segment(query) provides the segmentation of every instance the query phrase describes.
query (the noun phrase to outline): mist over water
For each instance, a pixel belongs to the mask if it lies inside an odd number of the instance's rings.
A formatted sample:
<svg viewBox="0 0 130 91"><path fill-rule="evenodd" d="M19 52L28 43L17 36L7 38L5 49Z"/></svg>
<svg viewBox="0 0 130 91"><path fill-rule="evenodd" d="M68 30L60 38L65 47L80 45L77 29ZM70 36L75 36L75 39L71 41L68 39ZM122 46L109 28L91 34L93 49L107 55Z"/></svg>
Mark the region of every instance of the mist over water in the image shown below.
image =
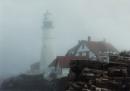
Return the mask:
<svg viewBox="0 0 130 91"><path fill-rule="evenodd" d="M43 15L48 9L52 14L52 19L54 23L54 28L52 31L52 35L54 36L53 41L52 41L54 45L53 47L55 54L55 56L60 56L64 55L67 51L69 49L75 45L76 43L77 45L78 40L86 40L88 36L91 36L93 41L94 40L98 41L106 39L106 41L112 43L117 49L122 50L130 50L130 41L129 43L130 35L130 1L128 0L72 0L37 0L0 0L0 76L7 76L22 73L27 71L32 63L36 62L40 60L40 56L42 44L41 39L42 41L42 31Z"/></svg>

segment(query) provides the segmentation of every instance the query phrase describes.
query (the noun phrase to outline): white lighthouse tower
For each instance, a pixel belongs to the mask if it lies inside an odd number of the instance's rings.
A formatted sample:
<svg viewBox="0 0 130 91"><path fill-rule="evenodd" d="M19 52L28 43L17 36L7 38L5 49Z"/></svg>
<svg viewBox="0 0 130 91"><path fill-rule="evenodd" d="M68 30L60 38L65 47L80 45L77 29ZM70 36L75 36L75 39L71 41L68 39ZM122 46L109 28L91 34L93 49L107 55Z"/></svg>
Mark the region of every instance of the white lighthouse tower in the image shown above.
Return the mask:
<svg viewBox="0 0 130 91"><path fill-rule="evenodd" d="M52 46L51 42L52 44L52 39L51 32L53 28L53 24L50 18L50 16L51 14L47 11L44 15L43 27L42 30L43 28L42 35L42 47L41 51L40 66L40 72L43 73L45 72L47 68L49 63L53 60Z"/></svg>

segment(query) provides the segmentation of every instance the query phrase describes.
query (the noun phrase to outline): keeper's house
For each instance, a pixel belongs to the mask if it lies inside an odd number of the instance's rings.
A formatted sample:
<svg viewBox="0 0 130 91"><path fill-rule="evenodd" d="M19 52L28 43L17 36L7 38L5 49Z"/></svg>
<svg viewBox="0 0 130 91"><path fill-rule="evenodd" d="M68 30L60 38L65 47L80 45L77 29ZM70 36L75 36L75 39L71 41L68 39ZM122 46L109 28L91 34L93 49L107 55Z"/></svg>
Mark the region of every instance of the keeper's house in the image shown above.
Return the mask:
<svg viewBox="0 0 130 91"><path fill-rule="evenodd" d="M68 51L65 56L58 56L49 66L49 67L62 68L60 69L64 70L69 68L69 64L71 60L85 60L90 59L88 60L96 61L109 62L109 54L118 54L118 50L111 44L106 42L107 41L92 41L90 36L89 38L88 36L88 40L83 40L79 41L77 45L76 45L72 48L69 50ZM65 72L67 71L63 71L61 72Z"/></svg>

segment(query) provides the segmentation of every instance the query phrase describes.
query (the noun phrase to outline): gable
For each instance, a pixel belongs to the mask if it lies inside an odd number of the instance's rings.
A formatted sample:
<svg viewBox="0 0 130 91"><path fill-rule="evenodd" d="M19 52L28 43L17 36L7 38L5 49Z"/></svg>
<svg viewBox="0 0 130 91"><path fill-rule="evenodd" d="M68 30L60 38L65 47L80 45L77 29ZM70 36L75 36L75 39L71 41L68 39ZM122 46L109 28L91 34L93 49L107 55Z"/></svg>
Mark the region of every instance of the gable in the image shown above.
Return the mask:
<svg viewBox="0 0 130 91"><path fill-rule="evenodd" d="M86 57L91 58L96 57L96 55L88 48L86 44L81 44L77 50L75 56L88 56Z"/></svg>
<svg viewBox="0 0 130 91"><path fill-rule="evenodd" d="M77 50L77 52L83 52L90 51L90 49L86 46L88 45L83 44L82 45L81 44Z"/></svg>

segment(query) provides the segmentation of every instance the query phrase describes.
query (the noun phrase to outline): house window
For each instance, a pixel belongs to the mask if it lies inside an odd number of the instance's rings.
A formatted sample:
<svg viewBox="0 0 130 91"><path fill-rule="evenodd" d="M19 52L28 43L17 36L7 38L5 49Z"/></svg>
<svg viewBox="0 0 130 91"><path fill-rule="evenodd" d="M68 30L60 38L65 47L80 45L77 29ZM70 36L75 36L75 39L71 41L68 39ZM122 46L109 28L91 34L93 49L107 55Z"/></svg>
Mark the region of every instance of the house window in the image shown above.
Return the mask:
<svg viewBox="0 0 130 91"><path fill-rule="evenodd" d="M89 59L89 51L88 52L87 50L86 55Z"/></svg>
<svg viewBox="0 0 130 91"><path fill-rule="evenodd" d="M79 52L79 56L82 56L82 52Z"/></svg>
<svg viewBox="0 0 130 91"><path fill-rule="evenodd" d="M89 59L89 51L85 52L79 52L79 56L87 56Z"/></svg>
<svg viewBox="0 0 130 91"><path fill-rule="evenodd" d="M86 56L86 52L82 52L82 56Z"/></svg>
<svg viewBox="0 0 130 91"><path fill-rule="evenodd" d="M85 47L84 43L82 46L82 49L86 48Z"/></svg>

